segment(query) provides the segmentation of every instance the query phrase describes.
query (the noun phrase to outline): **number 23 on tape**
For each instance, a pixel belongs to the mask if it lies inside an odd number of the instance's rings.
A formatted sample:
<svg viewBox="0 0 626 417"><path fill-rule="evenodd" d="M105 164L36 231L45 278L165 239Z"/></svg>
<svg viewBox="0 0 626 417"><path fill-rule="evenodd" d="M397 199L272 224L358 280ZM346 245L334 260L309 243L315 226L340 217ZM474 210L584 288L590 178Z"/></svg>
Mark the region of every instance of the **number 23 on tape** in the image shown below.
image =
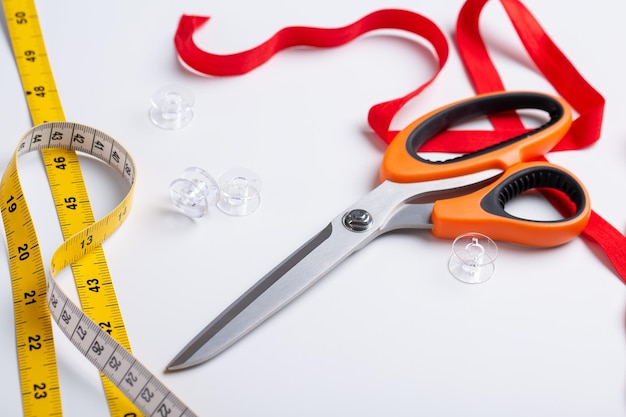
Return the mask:
<svg viewBox="0 0 626 417"><path fill-rule="evenodd" d="M135 166L131 156L121 145L108 135L89 127L73 123L57 122L35 126L23 136L2 178L0 185L0 199L4 204L1 210L4 224L10 261L12 280L20 280L31 275L46 276L38 281L48 288L22 288L14 283L14 297L23 301L24 307L35 306L38 294L47 294L47 302L50 314L41 315L40 311L28 308L16 309L16 321L32 319L29 314L40 314L38 319L55 321L65 335L85 357L123 393L145 416L168 416L191 417L195 414L103 328L87 316L59 287L54 278L59 272L89 253L93 248L97 247L121 225L128 215L135 185ZM116 171L129 184L129 190L118 206L101 219L68 238L53 254L49 272L44 268L34 225L28 209L18 174L18 156L33 151L39 151L51 148L62 148L84 153L97 158ZM18 340L28 340L22 347L33 353L22 358L28 363L19 363L22 386L32 389L22 393L35 401L24 401L26 415L40 414L61 415L60 403L46 401L52 389L58 391L58 382L48 382L46 370L51 364L57 367L53 349L46 352L43 348L46 340L51 340L51 334L27 334L30 329L23 329L18 326L16 330ZM25 369L35 369L35 372L23 373ZM58 159L59 165L66 162ZM66 204L75 204L71 199Z"/></svg>

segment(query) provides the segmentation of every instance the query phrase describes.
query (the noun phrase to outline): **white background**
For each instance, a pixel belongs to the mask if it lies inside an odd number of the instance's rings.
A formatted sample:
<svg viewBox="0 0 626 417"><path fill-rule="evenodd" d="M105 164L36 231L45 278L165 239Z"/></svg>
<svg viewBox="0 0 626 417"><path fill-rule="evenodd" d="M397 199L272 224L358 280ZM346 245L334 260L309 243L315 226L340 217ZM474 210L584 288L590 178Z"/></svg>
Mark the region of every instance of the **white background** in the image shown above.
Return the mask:
<svg viewBox="0 0 626 417"><path fill-rule="evenodd" d="M485 285L471 286L458 282L446 270L452 242L435 239L426 231L385 236L354 255L282 312L214 360L184 372L164 374L163 369L182 346L236 297L344 209L375 186L384 145L366 126L369 106L404 94L430 78L436 66L427 45L414 37L411 42L389 32L368 35L344 47L331 50L301 49L283 52L257 70L242 77L208 78L192 74L179 65L172 40L181 13L213 16L196 38L200 46L215 53L233 53L255 46L286 25L343 26L378 8L410 8L436 22L450 39L451 58L436 82L401 112L392 125L398 130L429 109L473 95L453 42L453 29L463 1L387 0L293 2L281 0L75 2L62 0L37 4L44 37L67 119L96 127L116 137L136 157L138 176L135 201L129 220L104 245L134 354L200 416L556 416L622 416L626 414L625 287L593 244L580 239L554 249L531 249L500 243L495 275ZM626 174L626 97L623 41L626 37L623 4L607 0L588 2L525 0L527 6L582 74L607 99L602 139L590 149L550 155L550 160L571 169L587 185L596 211L623 233L626 228L624 181ZM254 170L264 182L260 209L252 216L233 218L213 208L207 217L193 221L176 212L169 199L168 185L188 166L200 166L216 176L236 165ZM532 66L498 3L490 2L482 15L482 30L508 88L553 91ZM64 410L66 416L109 415L96 370L57 332L56 342ZM31 125L6 30L2 24L0 92L1 164L6 165L17 141ZM8 261L2 256L0 288L1 415L22 415ZM61 242L40 160L27 156L20 167L46 260ZM194 121L183 130L165 131L151 124L147 116L151 96L159 87L175 82L192 90L196 100ZM120 201L125 192L108 169L86 162L84 169L95 212L100 217Z"/></svg>

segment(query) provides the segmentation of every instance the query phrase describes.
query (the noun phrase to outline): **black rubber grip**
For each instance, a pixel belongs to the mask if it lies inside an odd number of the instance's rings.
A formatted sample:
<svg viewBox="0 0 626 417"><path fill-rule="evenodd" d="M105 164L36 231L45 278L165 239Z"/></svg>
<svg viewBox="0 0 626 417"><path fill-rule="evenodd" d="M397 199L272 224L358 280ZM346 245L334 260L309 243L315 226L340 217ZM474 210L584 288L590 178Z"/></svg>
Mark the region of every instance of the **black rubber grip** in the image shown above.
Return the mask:
<svg viewBox="0 0 626 417"><path fill-rule="evenodd" d="M479 156L484 154L510 145L549 127L554 124L563 117L564 110L560 102L550 96L533 92L509 92L475 98L450 106L432 115L417 126L407 137L406 146L407 151L412 157L425 163L440 164L455 162ZM420 147L432 138L454 126L479 117L518 109L534 109L547 112L550 119L542 125L530 131L477 151L443 161L433 161L420 157L417 153Z"/></svg>
<svg viewBox="0 0 626 417"><path fill-rule="evenodd" d="M509 176L482 198L481 205L482 209L492 214L513 219L521 219L510 214L505 211L505 205L510 201L524 192L536 188L543 188L554 189L563 192L574 204L576 208L575 213L566 219L546 221L532 221L539 222L562 222L580 215L584 210L587 204L586 195L579 182L570 175L557 167L546 165L528 167Z"/></svg>

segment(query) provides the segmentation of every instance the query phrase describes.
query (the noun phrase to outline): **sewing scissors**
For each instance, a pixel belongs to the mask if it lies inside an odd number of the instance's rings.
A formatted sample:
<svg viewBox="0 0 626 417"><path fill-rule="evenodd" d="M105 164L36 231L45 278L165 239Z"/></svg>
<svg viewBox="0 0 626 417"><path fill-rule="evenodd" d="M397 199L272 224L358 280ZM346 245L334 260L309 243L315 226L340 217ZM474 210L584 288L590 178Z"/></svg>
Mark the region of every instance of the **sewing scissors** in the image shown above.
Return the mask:
<svg viewBox="0 0 626 417"><path fill-rule="evenodd" d="M479 232L497 240L535 247L547 247L563 244L578 236L587 224L590 214L589 197L582 183L570 172L548 162L538 160L561 140L571 125L571 111L564 101L554 96L533 92L496 92L477 96L450 104L425 115L412 123L396 136L385 153L381 169L381 184L364 197L342 212L317 234L267 274L236 300L189 342L167 367L169 371L184 369L211 359L247 334L302 293L347 257L382 234L396 229L430 229L434 237L452 239L466 232ZM550 119L527 132L481 150L443 161L430 161L419 155L418 150L428 140L462 122L497 113L525 109L542 111ZM574 208L561 219L544 221L521 218L508 213L504 207L510 200L531 189L551 189L570 200Z"/></svg>

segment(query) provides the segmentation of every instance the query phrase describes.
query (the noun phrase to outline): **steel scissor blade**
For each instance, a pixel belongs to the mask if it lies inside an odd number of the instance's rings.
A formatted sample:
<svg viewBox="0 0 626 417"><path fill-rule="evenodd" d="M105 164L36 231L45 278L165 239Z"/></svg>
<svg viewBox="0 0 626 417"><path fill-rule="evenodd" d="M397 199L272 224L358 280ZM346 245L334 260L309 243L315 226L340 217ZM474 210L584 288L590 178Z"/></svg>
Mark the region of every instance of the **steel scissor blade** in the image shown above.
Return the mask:
<svg viewBox="0 0 626 417"><path fill-rule="evenodd" d="M226 309L198 334L168 365L167 370L176 370L190 367L210 359L220 353L248 333L307 289L350 254L357 250L369 236L337 229L343 227L332 222L319 233L267 274ZM339 244L342 250L337 250Z"/></svg>
<svg viewBox="0 0 626 417"><path fill-rule="evenodd" d="M476 183L476 176L433 181L426 183L402 184L386 181L334 219L321 231L261 279L227 308L186 345L182 350L167 366L168 371L181 370L204 362L216 356L247 334L306 290L347 257L381 234L398 228L431 228L430 218L433 201L442 194L439 190L454 191L457 186ZM374 222L366 231L352 231L344 225L344 215L358 209L366 210L371 216ZM483 174L478 180L484 180L487 174Z"/></svg>
<svg viewBox="0 0 626 417"><path fill-rule="evenodd" d="M184 369L206 361L217 355L244 336L315 282L304 278L304 275L297 273L302 267L292 270L332 235L332 224L329 225L271 271L243 294L209 324L193 339L182 350L167 366L168 371Z"/></svg>

